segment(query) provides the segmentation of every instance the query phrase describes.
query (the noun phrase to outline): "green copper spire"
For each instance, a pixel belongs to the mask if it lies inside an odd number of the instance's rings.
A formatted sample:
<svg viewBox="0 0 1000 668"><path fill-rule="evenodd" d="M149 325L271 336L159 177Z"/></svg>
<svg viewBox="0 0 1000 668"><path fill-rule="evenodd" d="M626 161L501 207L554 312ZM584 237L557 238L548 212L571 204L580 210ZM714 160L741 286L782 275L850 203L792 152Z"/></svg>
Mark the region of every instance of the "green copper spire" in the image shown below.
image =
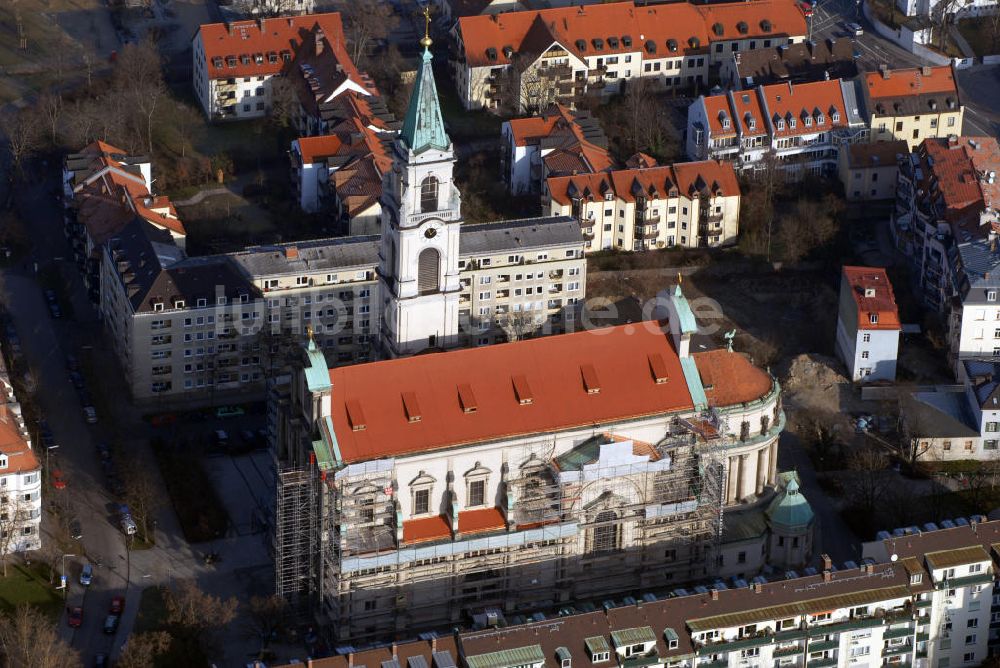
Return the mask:
<svg viewBox="0 0 1000 668"><path fill-rule="evenodd" d="M424 47L421 68L418 73L403 124L401 139L409 149L416 153L431 148L446 150L450 145L450 141L446 133L435 84L431 62L432 56L429 50L430 38L427 34L420 42Z"/></svg>

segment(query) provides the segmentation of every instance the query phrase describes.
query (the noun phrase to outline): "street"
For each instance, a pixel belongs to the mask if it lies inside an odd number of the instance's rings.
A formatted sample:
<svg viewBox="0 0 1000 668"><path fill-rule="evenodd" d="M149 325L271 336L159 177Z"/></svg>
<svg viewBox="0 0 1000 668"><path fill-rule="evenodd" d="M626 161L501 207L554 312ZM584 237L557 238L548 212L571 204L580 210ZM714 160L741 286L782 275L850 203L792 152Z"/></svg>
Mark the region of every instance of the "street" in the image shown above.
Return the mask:
<svg viewBox="0 0 1000 668"><path fill-rule="evenodd" d="M68 482L66 490L46 489L45 507L54 501L81 522L82 538L65 557L68 584L65 605L83 607L83 625L78 629L69 628L64 611L58 630L88 663L96 653L115 655L130 632L138 611L141 591L147 587L192 578L208 593L226 597L235 595L245 602L249 594L271 594L273 576L263 523L273 492L269 456L264 452L236 457L221 455L207 460L206 467L232 520L232 529L222 538L192 547L184 538L164 488L155 495L162 502L155 512L155 546L145 550L127 550L125 537L118 525L117 502L106 491L96 443L120 435L126 448L142 459L161 483L148 441L155 431L131 405L116 363L73 264L63 259L66 254L61 205L52 194L58 179L51 167L19 189L14 199L22 214L30 213L33 254L41 264L50 259L60 267L72 301L75 318L51 319L30 262L20 262L2 272L10 314L22 340L23 354L37 382L34 399L50 424L59 448L51 453L51 467L60 469ZM91 394L109 396L116 415L100 415L97 425L87 425L66 368L66 354L81 355L84 346L98 369L109 369L100 375L100 387L90 387ZM169 439L196 438L223 427L232 430L261 427L263 418L259 414L234 421L208 421L174 427L161 434ZM115 636L104 635L102 627L113 596L125 596L126 604L120 626ZM243 655L247 649L246 637L235 624L223 634L228 655ZM80 570L88 561L94 565L94 581L88 588L79 584ZM43 540L52 540L53 516L43 514ZM215 551L222 557L217 564L205 565L203 555Z"/></svg>

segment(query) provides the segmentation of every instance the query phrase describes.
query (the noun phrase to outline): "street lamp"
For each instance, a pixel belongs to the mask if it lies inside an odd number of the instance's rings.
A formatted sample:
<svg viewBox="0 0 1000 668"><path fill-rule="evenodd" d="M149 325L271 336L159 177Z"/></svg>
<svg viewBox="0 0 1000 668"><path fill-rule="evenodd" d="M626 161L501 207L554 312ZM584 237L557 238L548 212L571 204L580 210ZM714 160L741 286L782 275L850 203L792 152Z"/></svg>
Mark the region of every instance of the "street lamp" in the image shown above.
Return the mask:
<svg viewBox="0 0 1000 668"><path fill-rule="evenodd" d="M64 592L64 602L67 597L68 581L66 573L66 569L65 560L68 557L75 557L78 555L72 554L62 554L62 572L60 582L60 587Z"/></svg>
<svg viewBox="0 0 1000 668"><path fill-rule="evenodd" d="M51 483L51 478L50 455L51 451L59 448L59 445L54 445L46 446L46 468L47 478L50 485Z"/></svg>

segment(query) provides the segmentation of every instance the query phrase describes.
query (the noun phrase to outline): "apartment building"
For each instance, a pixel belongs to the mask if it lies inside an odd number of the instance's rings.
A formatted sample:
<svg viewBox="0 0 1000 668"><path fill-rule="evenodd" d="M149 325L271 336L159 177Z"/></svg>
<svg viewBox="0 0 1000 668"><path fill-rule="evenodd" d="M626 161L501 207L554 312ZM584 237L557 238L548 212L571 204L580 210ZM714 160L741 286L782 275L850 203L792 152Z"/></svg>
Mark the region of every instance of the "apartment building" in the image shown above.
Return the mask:
<svg viewBox="0 0 1000 668"><path fill-rule="evenodd" d="M1000 322L1000 309L996 301L998 282L996 267L1000 264L997 251L998 217L993 203L1000 200L1000 186L995 177L1000 164L1000 149L994 137L952 137L924 140L908 159L901 162L891 229L898 248L908 257L919 284L920 295L927 305L948 316L949 356L959 377L963 371L958 363L962 358L1000 355L1000 333L991 323Z"/></svg>
<svg viewBox="0 0 1000 668"><path fill-rule="evenodd" d="M96 141L76 153L65 156L63 168L64 231L73 249L73 255L88 287L91 298L96 302L99 298L99 284L101 249L106 240L120 231L133 220L139 219L168 234L174 243L184 247L186 230L169 197L153 194L152 164L148 158L141 156L129 156L122 150L100 141Z"/></svg>
<svg viewBox="0 0 1000 668"><path fill-rule="evenodd" d="M390 145L395 133L377 131L365 126L359 118L340 122L331 134L300 138L292 142L289 156L291 163L291 176L302 210L308 213L325 213L330 215L337 230L348 235L364 235L379 234L381 225L381 203L383 177L392 164Z"/></svg>
<svg viewBox="0 0 1000 668"><path fill-rule="evenodd" d="M507 110L513 113L541 111L554 103L571 104L574 98L588 94L604 96L620 93L627 82L641 77L660 90L701 89L714 83L712 72L733 53L805 41L806 19L800 6L790 0L764 0L759 2L704 5L681 3L646 6L625 2L513 12L460 18L454 31L457 47L453 64L458 95L467 109Z"/></svg>
<svg viewBox="0 0 1000 668"><path fill-rule="evenodd" d="M739 228L740 191L732 163L710 160L636 169L622 169L601 173L547 178L543 209L553 215L568 215L578 220L584 235L586 251L614 249L635 251L678 246L688 248L720 246L736 242Z"/></svg>
<svg viewBox="0 0 1000 668"><path fill-rule="evenodd" d="M42 467L36 453L6 366L0 355L0 488L4 489L0 497L0 510L3 514L3 531L11 533L0 540L0 548L7 554L21 553L41 549Z"/></svg>
<svg viewBox="0 0 1000 668"><path fill-rule="evenodd" d="M504 616L501 610L481 617L474 628L431 634L433 639L398 643L363 651L347 648L336 656L310 661L311 668L339 668L397 662L400 666L446 668L588 667L621 666L759 668L765 666L934 666L982 665L998 645L993 621L1000 612L996 600L999 527L981 516L902 530L862 545L863 564L851 562L838 566L824 556L821 573L800 577L797 573L729 588L714 582L700 588L646 593L640 597L561 607L558 616Z"/></svg>
<svg viewBox="0 0 1000 668"><path fill-rule="evenodd" d="M953 65L893 70L883 66L878 72L866 72L863 78L862 86L872 141L904 140L912 151L924 140L930 138L944 138L953 134L961 134L964 109L957 85Z"/></svg>
<svg viewBox="0 0 1000 668"><path fill-rule="evenodd" d="M687 155L692 160L730 160L738 170L766 168L770 160L787 180L799 180L805 176L833 175L837 171L840 146L867 139L865 120L859 109L854 85L851 81L831 80L797 84L790 82L756 87L752 90L730 91L719 95L699 97L688 109Z"/></svg>
<svg viewBox="0 0 1000 668"><path fill-rule="evenodd" d="M870 201L893 200L896 195L900 162L909 158L909 150L905 141L898 140L867 144L861 143L848 144L840 149L838 173L847 201Z"/></svg>
<svg viewBox="0 0 1000 668"><path fill-rule="evenodd" d="M209 120L234 120L264 117L272 107L272 79L277 76L287 77L292 87L304 100L303 108L311 108L332 103L338 97L349 92L364 96L376 96L377 90L369 77L358 70L348 55L340 13L333 12L200 25L192 40L193 85L199 102ZM282 104L289 104L291 100L281 100Z"/></svg>
<svg viewBox="0 0 1000 668"><path fill-rule="evenodd" d="M723 349L690 353L695 318L680 289L660 299L669 334L656 321L331 369L311 343L284 394L272 393L279 468L274 549L279 593L310 610L339 637L358 640L451 625L496 607L505 614L551 608L622 591L666 586L727 572L752 574L757 555L767 553L767 537L727 552L719 540L723 508L743 510L775 500L777 439L784 425L778 383L743 356ZM793 540L804 541L812 526L808 521ZM789 515L774 508L779 521Z"/></svg>
<svg viewBox="0 0 1000 668"><path fill-rule="evenodd" d="M901 326L893 289L884 268L844 266L842 270L838 314L836 342L837 354L847 367L849 376L853 381L868 382L882 380L894 381Z"/></svg>
<svg viewBox="0 0 1000 668"><path fill-rule="evenodd" d="M818 41L810 41L778 45L768 49L759 48L751 50L734 52L721 66L720 79L734 89L746 89L761 85L786 82L801 83L826 79L851 79L858 74L855 58L856 47L850 39L831 38Z"/></svg>
<svg viewBox="0 0 1000 668"><path fill-rule="evenodd" d="M597 119L586 111L570 109L563 105L555 105L537 116L509 120L503 123L501 132L504 142L503 171L510 192L517 195L543 192L545 180L551 176L608 171L613 165L606 137Z"/></svg>

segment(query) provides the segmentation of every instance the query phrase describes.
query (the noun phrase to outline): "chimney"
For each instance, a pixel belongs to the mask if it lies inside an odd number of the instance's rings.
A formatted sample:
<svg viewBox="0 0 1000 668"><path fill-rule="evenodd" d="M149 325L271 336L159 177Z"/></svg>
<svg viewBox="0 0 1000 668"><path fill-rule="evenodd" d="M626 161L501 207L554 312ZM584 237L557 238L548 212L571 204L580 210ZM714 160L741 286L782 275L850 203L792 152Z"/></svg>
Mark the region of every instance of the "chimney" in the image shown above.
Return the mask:
<svg viewBox="0 0 1000 668"><path fill-rule="evenodd" d="M929 66L923 66L921 69L921 74L924 76L931 76L932 74L932 68Z"/></svg>
<svg viewBox="0 0 1000 668"><path fill-rule="evenodd" d="M830 582L832 579L832 574L830 570L824 570L823 573L823 581L826 582Z"/></svg>
<svg viewBox="0 0 1000 668"><path fill-rule="evenodd" d="M753 591L756 593L762 593L762 583L758 582L754 582L756 583L753 583Z"/></svg>
<svg viewBox="0 0 1000 668"><path fill-rule="evenodd" d="M396 659L398 655L397 648L397 642L393 640L391 648L392 658Z"/></svg>
<svg viewBox="0 0 1000 668"><path fill-rule="evenodd" d="M348 657L348 668L353 668L354 664L354 659L353 652L349 652Z"/></svg>
<svg viewBox="0 0 1000 668"><path fill-rule="evenodd" d="M437 651L436 646L437 641L437 637L436 636L431 639L431 649L432 653L436 652Z"/></svg>
<svg viewBox="0 0 1000 668"><path fill-rule="evenodd" d="M883 79L887 80L890 79L891 74L891 70L889 69L887 65L880 65L879 69L882 75Z"/></svg>
<svg viewBox="0 0 1000 668"><path fill-rule="evenodd" d="M821 557L823 565L823 570L832 570L832 561L831 557L827 554L822 554Z"/></svg>
<svg viewBox="0 0 1000 668"><path fill-rule="evenodd" d="M713 588L711 591L711 600L715 601L719 599L719 590Z"/></svg>
<svg viewBox="0 0 1000 668"><path fill-rule="evenodd" d="M298 259L299 255L298 250L296 246L289 246L285 248L285 255L286 259L293 260Z"/></svg>

